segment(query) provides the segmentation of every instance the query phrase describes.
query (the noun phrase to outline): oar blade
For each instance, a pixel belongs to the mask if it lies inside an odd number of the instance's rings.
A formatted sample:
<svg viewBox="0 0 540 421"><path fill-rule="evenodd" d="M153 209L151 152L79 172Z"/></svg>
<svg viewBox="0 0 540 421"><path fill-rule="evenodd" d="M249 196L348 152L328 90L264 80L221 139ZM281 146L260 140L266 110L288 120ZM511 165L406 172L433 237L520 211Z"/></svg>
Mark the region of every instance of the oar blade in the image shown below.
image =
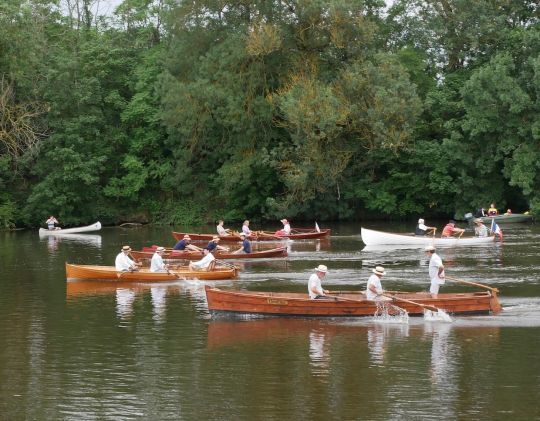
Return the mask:
<svg viewBox="0 0 540 421"><path fill-rule="evenodd" d="M441 309L436 310L438 311L433 311L425 308L424 313L424 320L434 322L442 322L451 323L454 321L453 320L448 313Z"/></svg>

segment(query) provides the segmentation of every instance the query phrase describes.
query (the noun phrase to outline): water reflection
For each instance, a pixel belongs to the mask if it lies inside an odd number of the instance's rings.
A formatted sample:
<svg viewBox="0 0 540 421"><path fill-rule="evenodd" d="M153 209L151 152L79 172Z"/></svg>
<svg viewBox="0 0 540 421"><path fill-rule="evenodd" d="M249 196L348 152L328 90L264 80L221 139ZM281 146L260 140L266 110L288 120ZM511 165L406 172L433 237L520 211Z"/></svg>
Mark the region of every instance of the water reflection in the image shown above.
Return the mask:
<svg viewBox="0 0 540 421"><path fill-rule="evenodd" d="M329 375L330 358L329 347L325 338L325 334L320 331L311 331L309 334L309 352L310 364L312 368L312 373L315 375Z"/></svg>
<svg viewBox="0 0 540 421"><path fill-rule="evenodd" d="M409 324L383 324L377 323L367 328L367 342L371 365L376 366L384 366L387 352L388 344L390 338L400 337L403 338L409 336Z"/></svg>
<svg viewBox="0 0 540 421"><path fill-rule="evenodd" d="M125 288L116 288L116 306L117 314L120 319L125 320L130 318L133 312L133 303L135 299L136 295L135 291L133 289Z"/></svg>
<svg viewBox="0 0 540 421"><path fill-rule="evenodd" d="M161 322L165 319L166 307L167 287L151 287L150 289L152 306L153 310L153 319L157 322Z"/></svg>

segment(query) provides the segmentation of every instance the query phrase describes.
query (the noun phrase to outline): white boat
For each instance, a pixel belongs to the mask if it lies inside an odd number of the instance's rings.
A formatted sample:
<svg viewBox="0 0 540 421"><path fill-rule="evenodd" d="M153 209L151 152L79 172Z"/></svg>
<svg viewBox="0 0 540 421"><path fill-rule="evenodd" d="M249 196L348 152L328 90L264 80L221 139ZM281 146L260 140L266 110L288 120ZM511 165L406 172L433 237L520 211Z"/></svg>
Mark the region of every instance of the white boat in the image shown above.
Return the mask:
<svg viewBox="0 0 540 421"><path fill-rule="evenodd" d="M51 230L40 228L39 233L40 236L47 235L58 235L71 234L98 231L101 229L101 224L99 221L91 225L81 227L77 227L64 229L59 229Z"/></svg>
<svg viewBox="0 0 540 421"><path fill-rule="evenodd" d="M362 228L361 229L361 237L366 246L389 245L416 245L420 247L429 245L438 246L450 246L471 245L488 244L494 242L494 236L484 237L457 237L443 238L426 235L427 236L416 236L413 234L403 234L391 233Z"/></svg>

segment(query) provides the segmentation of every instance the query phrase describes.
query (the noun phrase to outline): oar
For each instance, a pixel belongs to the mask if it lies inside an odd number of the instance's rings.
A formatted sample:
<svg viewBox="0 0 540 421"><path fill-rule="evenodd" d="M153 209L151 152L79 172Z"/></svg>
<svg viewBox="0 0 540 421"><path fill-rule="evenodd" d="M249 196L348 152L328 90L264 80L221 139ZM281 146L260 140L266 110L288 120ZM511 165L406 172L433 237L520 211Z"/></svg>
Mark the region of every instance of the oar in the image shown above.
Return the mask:
<svg viewBox="0 0 540 421"><path fill-rule="evenodd" d="M235 265L224 261L219 259L215 259L216 263L218 263L220 265L231 268L238 269Z"/></svg>
<svg viewBox="0 0 540 421"><path fill-rule="evenodd" d="M443 310L440 309L434 306L426 304L422 304L417 302L402 298L393 295L387 294L381 294L384 296L392 299L392 300L405 302L410 304L429 309L429 310L438 312Z"/></svg>
<svg viewBox="0 0 540 421"><path fill-rule="evenodd" d="M487 289L495 293L497 293L500 291L496 288L490 287L486 285L469 281L461 280L453 277L447 276L445 276L445 280L446 279L460 283L466 284L483 288Z"/></svg>

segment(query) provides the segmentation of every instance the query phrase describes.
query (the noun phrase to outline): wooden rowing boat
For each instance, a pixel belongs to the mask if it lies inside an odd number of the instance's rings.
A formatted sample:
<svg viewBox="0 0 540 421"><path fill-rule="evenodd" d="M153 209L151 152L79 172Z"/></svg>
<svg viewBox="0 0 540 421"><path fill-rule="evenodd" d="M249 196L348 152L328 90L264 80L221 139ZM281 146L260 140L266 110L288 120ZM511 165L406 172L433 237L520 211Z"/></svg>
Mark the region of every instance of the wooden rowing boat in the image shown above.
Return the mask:
<svg viewBox="0 0 540 421"><path fill-rule="evenodd" d="M131 272L117 272L114 266L80 265L70 264L66 263L66 279L108 279L116 281L150 281L154 282L178 280L191 279L211 280L230 279L237 276L237 269L234 267L221 267L217 266L214 270L208 271L192 271L187 267L171 270L168 272L151 272L147 269L143 268L137 271Z"/></svg>
<svg viewBox="0 0 540 421"><path fill-rule="evenodd" d="M306 293L266 292L240 291L227 290L206 286L205 290L209 309L212 313L249 314L280 316L350 317L373 316L376 311L376 303L366 299L364 295L357 292L350 291L332 295L331 299L311 300ZM429 293L400 293L399 298L410 300L423 305L434 306L452 314L468 314L497 313L501 308L496 292L492 291L468 293L448 293L438 294L438 298L432 298ZM397 301L393 303L404 309L411 315L423 315L423 307L406 302Z"/></svg>
<svg viewBox="0 0 540 421"><path fill-rule="evenodd" d="M438 246L465 246L487 244L494 242L495 236L483 237L456 237L444 238L429 236L416 236L413 234L402 234L385 232L368 229L361 227L361 236L362 240L367 246L388 245L416 245L420 247L429 245Z"/></svg>
<svg viewBox="0 0 540 421"><path fill-rule="evenodd" d="M101 230L101 224L99 221L91 225L71 228L50 230L42 228L39 229L39 236L48 235L59 235L79 233L97 231Z"/></svg>
<svg viewBox="0 0 540 421"><path fill-rule="evenodd" d="M321 229L318 231L314 229L293 229L290 235L286 236L278 236L274 233L263 231L252 231L252 235L249 236L249 240L254 241L279 241L284 240L315 239L328 237L331 233L331 229ZM206 234L192 233L176 232L172 232L174 238L179 241L187 234L193 240L203 240L208 241L212 240L214 234ZM220 236L221 241L228 242L237 242L241 241L239 234L233 234Z"/></svg>
<svg viewBox="0 0 540 421"><path fill-rule="evenodd" d="M214 254L217 259L244 259L263 258L288 257L287 248L283 246L283 247L274 248L266 250L256 251L249 253L239 253L237 254L229 252L217 251ZM169 249L161 256L165 259L170 260L180 259L185 260L198 260L202 258L203 254L201 252L183 251ZM154 247L146 247L141 251L131 251L130 253L134 259L138 260L141 259L151 259L155 249Z"/></svg>
<svg viewBox="0 0 540 421"><path fill-rule="evenodd" d="M518 223L529 222L533 220L533 216L528 214L512 214L506 215L499 215L492 217L486 216L488 217L483 217L477 218L483 220L481 221L486 224L491 224L492 220L494 219L496 223Z"/></svg>

